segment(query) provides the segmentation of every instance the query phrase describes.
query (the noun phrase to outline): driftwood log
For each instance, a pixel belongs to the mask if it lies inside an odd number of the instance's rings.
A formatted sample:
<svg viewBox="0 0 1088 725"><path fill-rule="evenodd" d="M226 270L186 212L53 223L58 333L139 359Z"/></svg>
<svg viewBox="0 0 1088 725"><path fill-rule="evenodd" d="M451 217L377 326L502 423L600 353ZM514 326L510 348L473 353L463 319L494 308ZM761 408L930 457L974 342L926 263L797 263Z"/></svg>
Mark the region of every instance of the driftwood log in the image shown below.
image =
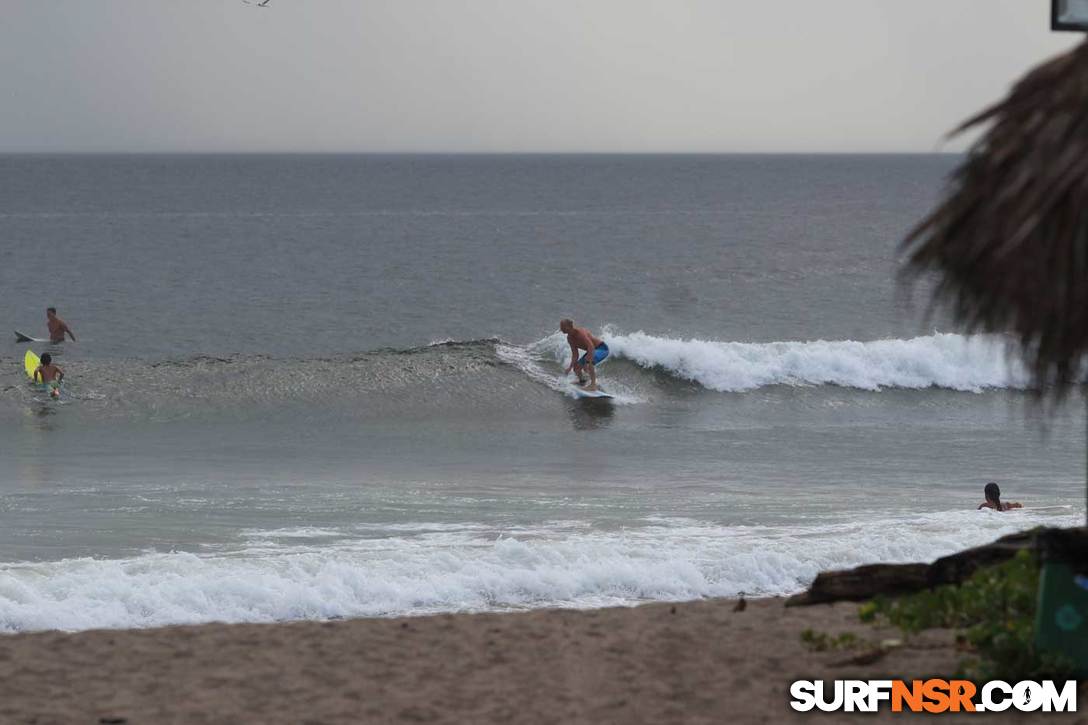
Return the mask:
<svg viewBox="0 0 1088 725"><path fill-rule="evenodd" d="M867 565L848 570L822 572L817 575L807 591L790 597L786 602L787 607L841 601L865 601L879 595L896 596L948 584L960 584L980 568L1001 563L1011 558L1020 550L1028 549L1050 555L1054 552L1062 552L1060 556L1088 562L1088 554L1081 559L1081 555L1088 551L1088 528L1066 529L1040 528L1006 536L986 545L970 549L938 559L932 563L886 564Z"/></svg>

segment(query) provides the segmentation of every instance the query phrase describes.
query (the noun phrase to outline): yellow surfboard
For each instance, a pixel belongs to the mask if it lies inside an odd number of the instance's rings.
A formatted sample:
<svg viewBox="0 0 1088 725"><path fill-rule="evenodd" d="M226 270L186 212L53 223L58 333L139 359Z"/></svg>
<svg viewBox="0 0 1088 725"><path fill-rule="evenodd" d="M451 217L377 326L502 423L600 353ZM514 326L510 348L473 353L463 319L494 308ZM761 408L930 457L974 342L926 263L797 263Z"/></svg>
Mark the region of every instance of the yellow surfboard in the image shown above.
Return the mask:
<svg viewBox="0 0 1088 725"><path fill-rule="evenodd" d="M24 357L24 368L27 375L34 383L39 383L34 377L34 373L41 364L39 357L28 349ZM55 380L43 386L49 393L52 398L59 398L60 394L59 381Z"/></svg>
<svg viewBox="0 0 1088 725"><path fill-rule="evenodd" d="M28 377L34 380L34 372L40 365L40 358L33 352L28 349L24 357L24 363L25 371Z"/></svg>

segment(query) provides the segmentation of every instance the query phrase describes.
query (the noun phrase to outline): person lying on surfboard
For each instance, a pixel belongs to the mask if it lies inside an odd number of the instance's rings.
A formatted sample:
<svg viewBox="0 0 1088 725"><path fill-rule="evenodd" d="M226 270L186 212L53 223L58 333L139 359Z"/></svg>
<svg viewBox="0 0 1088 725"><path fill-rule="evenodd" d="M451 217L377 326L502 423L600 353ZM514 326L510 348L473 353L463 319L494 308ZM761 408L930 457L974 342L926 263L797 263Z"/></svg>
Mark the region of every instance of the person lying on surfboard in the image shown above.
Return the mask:
<svg viewBox="0 0 1088 725"><path fill-rule="evenodd" d="M603 341L593 335L585 328L576 327L571 319L562 319L559 328L566 336L572 352L571 363L565 368L565 374L574 371L578 377L579 384L588 390L593 391L598 389L595 366L609 356L609 348ZM586 370L589 375L589 384L587 387ZM586 350L585 354L579 355L580 350Z"/></svg>
<svg viewBox="0 0 1088 725"><path fill-rule="evenodd" d="M72 342L76 340L67 323L57 316L55 307L49 307L47 310L47 324L50 335L50 342L55 343L64 342L66 332L71 338Z"/></svg>
<svg viewBox="0 0 1088 725"><path fill-rule="evenodd" d="M33 377L34 382L39 382L51 388L50 393L53 397L59 397L59 392L58 385L63 380L64 374L63 370L58 366L52 363L52 359L50 353L43 353L40 360L40 365L34 370Z"/></svg>

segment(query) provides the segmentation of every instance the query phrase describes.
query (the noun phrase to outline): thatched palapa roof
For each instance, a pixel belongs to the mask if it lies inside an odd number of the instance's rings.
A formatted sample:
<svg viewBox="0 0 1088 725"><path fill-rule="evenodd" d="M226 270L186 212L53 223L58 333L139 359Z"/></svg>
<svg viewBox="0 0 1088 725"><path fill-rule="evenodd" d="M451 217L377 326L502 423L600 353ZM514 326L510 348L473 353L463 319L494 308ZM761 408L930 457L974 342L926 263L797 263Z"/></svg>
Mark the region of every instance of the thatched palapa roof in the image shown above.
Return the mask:
<svg viewBox="0 0 1088 725"><path fill-rule="evenodd" d="M1046 393L1060 398L1077 377L1088 349L1088 42L1029 71L1002 101L965 122L954 134L983 123L989 126L954 173L945 201L908 235L904 245L908 255L906 274L937 273L934 301L948 306L956 319L971 332L1009 333L1014 336L1037 386Z"/></svg>

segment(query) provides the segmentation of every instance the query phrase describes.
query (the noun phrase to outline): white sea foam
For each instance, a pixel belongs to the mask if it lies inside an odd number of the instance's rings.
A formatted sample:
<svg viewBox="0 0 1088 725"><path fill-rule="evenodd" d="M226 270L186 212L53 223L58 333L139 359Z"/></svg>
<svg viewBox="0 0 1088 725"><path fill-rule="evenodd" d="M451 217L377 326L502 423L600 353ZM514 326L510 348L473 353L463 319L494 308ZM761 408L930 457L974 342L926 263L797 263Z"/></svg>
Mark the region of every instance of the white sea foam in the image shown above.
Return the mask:
<svg viewBox="0 0 1088 725"><path fill-rule="evenodd" d="M560 374L557 370L546 369L541 364L537 349L539 345L526 348L499 342L495 349L500 360L519 369L531 379L571 398L578 398L572 383L573 379ZM615 381L609 381L607 389L616 403L625 404L642 402L642 398ZM564 341L563 350L569 355L569 349ZM565 366L570 358L564 358L561 362ZM551 338L546 338L546 342L550 342Z"/></svg>
<svg viewBox="0 0 1088 725"><path fill-rule="evenodd" d="M626 334L606 329L604 336L615 357L629 360L643 367L663 369L681 379L690 380L714 391L741 392L771 385L834 385L870 390L886 388L919 389L933 387L975 392L991 388L1026 388L1029 379L1022 365L1008 359L1003 339L988 336L968 336L944 333L906 339L750 343L667 338L640 332ZM538 353L563 357L567 347L561 335L552 335L530 346Z"/></svg>
<svg viewBox="0 0 1088 725"><path fill-rule="evenodd" d="M636 528L607 532L585 527L522 528L513 536L470 527L317 544L313 542L250 546L216 554L152 553L125 559L81 559L0 565L0 632L49 629L125 628L214 621L249 622L493 610L529 607L592 607L652 600L682 600L713 596L783 594L802 589L818 571L877 561L924 561L1037 524L1068 526L1080 523L1082 511L1004 513L960 511L809 527L726 527L688 520L655 519Z"/></svg>

